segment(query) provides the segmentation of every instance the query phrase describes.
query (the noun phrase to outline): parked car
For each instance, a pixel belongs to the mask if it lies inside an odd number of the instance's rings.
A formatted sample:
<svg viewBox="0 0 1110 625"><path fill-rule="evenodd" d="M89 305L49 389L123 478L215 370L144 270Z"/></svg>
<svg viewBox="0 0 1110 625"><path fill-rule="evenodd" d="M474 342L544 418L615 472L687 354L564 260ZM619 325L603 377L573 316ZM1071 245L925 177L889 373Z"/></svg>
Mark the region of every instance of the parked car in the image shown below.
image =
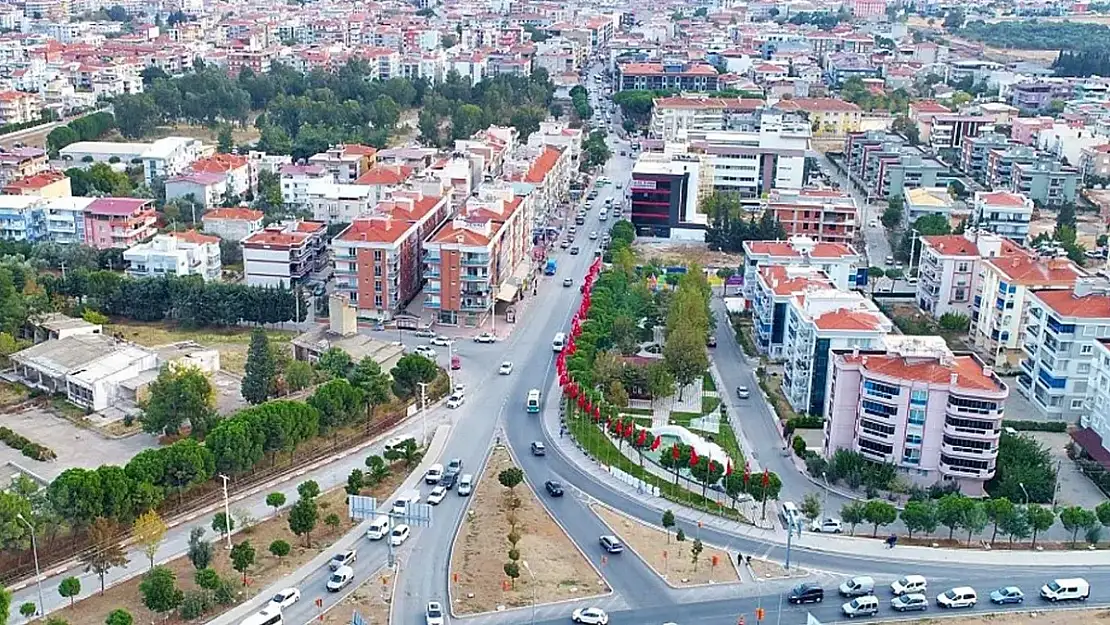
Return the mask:
<svg viewBox="0 0 1110 625"><path fill-rule="evenodd" d="M593 607L588 608L578 608L573 611L571 618L573 622L585 625L608 625L609 619L607 614L599 608Z"/></svg>
<svg viewBox="0 0 1110 625"><path fill-rule="evenodd" d="M436 361L437 355L436 351L432 348L427 346L419 346L414 349L415 353L420 355L430 360Z"/></svg>
<svg viewBox="0 0 1110 625"><path fill-rule="evenodd" d="M944 608L971 608L975 606L977 602L977 593L973 588L964 586L953 588L938 595L936 598L937 605Z"/></svg>
<svg viewBox="0 0 1110 625"><path fill-rule="evenodd" d="M438 601L429 601L426 607L425 625L444 625L444 612L441 605Z"/></svg>
<svg viewBox="0 0 1110 625"><path fill-rule="evenodd" d="M454 393L447 398L446 407L450 409L455 409L460 407L465 401L465 396L460 393Z"/></svg>
<svg viewBox="0 0 1110 625"><path fill-rule="evenodd" d="M451 345L452 341L450 338L443 335L439 335L432 337L429 341L431 345L437 346L441 346L445 347Z"/></svg>
<svg viewBox="0 0 1110 625"><path fill-rule="evenodd" d="M488 332L484 332L474 337L474 342L481 343L493 343L497 340L495 335Z"/></svg>
<svg viewBox="0 0 1110 625"><path fill-rule="evenodd" d="M890 587L892 594L897 595L916 593L924 593L927 589L927 581L922 575L907 575L891 583Z"/></svg>
<svg viewBox="0 0 1110 625"><path fill-rule="evenodd" d="M823 520L815 520L811 526L811 531L825 533L841 533L843 528L840 520L833 518L827 518Z"/></svg>

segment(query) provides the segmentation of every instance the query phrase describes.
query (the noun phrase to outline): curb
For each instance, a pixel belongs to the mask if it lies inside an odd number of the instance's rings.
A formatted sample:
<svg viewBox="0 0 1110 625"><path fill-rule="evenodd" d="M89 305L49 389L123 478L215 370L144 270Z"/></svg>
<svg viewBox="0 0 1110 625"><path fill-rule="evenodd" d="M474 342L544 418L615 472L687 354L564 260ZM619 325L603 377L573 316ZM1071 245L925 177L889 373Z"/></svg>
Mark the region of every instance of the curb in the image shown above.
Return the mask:
<svg viewBox="0 0 1110 625"><path fill-rule="evenodd" d="M353 588L348 592L339 596L339 600L334 604L324 609L316 616L311 618L303 625L308 625L314 621L320 620L332 610L338 607L344 601L359 589L369 584L373 579L377 575L384 571L389 570L388 563L371 572L369 576L361 583ZM395 583L390 595L390 608L392 605L392 597L396 586ZM392 608L389 613L392 617ZM400 568L398 563L397 568Z"/></svg>
<svg viewBox="0 0 1110 625"><path fill-rule="evenodd" d="M644 558L636 549L625 543L626 547L631 551L654 573L670 588L678 590L711 587L725 587L744 583L739 570L730 554L729 550L712 543L703 542L704 545L725 553L731 566L736 573L738 579L733 582L709 582L697 584L691 584L677 585L673 583ZM634 523L659 531L667 531L662 528L628 515L601 502L593 501L588 507L602 507L613 513L623 517ZM611 525L594 510L602 524L619 536L619 531Z"/></svg>
<svg viewBox="0 0 1110 625"><path fill-rule="evenodd" d="M448 568L446 581L448 612L452 618L464 618L465 616L456 615L454 608L454 597L451 567L455 549L464 522L471 508L474 498L473 491L455 526L450 548L447 555ZM481 479L487 467L490 458L497 445L490 445L479 465L478 469L475 473L476 479ZM392 617L390 623L392 625Z"/></svg>

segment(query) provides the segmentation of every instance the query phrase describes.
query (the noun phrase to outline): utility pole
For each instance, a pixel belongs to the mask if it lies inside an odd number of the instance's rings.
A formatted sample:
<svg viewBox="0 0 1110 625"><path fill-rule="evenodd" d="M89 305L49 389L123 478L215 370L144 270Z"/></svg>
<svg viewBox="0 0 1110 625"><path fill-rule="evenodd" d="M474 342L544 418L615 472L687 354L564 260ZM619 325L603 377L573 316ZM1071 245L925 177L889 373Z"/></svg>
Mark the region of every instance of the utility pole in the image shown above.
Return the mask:
<svg viewBox="0 0 1110 625"><path fill-rule="evenodd" d="M231 533L231 525L232 521L229 509L228 484L229 478L223 474L219 475L223 483L224 508L225 516L225 526L227 542L227 546L226 548L230 550L232 548Z"/></svg>
<svg viewBox="0 0 1110 625"><path fill-rule="evenodd" d="M794 531L797 530L799 538L801 534L801 530L793 516L794 515L788 515L787 527L788 533L787 539L785 561L784 568L789 571L790 565L790 560L792 545L792 539Z"/></svg>
<svg viewBox="0 0 1110 625"><path fill-rule="evenodd" d="M39 610L38 614L45 615L45 606L43 596L42 582L40 570L39 561L37 554L37 545L35 528L29 522L21 513L17 513L17 519L27 526L30 532L36 577L38 600L39 598Z"/></svg>
<svg viewBox="0 0 1110 625"><path fill-rule="evenodd" d="M429 383L419 382L418 385L420 387L421 399L421 406L420 410L421 416L421 430L422 434L421 439L421 447L427 442L426 433L426 389Z"/></svg>
<svg viewBox="0 0 1110 625"><path fill-rule="evenodd" d="M66 278L66 265L65 261L60 261L61 276L63 280L63 282Z"/></svg>

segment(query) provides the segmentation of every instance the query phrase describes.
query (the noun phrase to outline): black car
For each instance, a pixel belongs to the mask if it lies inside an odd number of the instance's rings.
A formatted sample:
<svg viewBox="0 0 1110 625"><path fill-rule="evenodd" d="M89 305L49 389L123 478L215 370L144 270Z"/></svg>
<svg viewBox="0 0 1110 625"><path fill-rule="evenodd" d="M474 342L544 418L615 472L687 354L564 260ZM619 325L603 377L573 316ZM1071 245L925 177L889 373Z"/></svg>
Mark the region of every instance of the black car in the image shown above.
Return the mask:
<svg viewBox="0 0 1110 625"><path fill-rule="evenodd" d="M559 482L551 480L545 481L545 488L549 495L553 497L562 497L564 493L563 486Z"/></svg>
<svg viewBox="0 0 1110 625"><path fill-rule="evenodd" d="M817 603L823 601L824 595L824 589L819 585L815 583L802 583L792 589L788 595L788 602L792 604Z"/></svg>
<svg viewBox="0 0 1110 625"><path fill-rule="evenodd" d="M457 473L445 473L439 481L439 485L444 487L450 491L456 484L458 480L459 474Z"/></svg>
<svg viewBox="0 0 1110 625"><path fill-rule="evenodd" d="M580 252L580 248L577 246L575 246L570 248L570 254L573 255L578 255Z"/></svg>

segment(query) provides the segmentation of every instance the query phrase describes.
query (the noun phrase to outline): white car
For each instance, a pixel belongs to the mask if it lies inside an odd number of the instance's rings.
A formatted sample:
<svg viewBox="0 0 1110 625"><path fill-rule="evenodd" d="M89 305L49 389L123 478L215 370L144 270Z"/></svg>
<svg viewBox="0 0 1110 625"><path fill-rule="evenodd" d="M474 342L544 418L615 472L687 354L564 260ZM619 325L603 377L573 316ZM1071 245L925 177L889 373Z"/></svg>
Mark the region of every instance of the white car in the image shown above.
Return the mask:
<svg viewBox="0 0 1110 625"><path fill-rule="evenodd" d="M438 463L430 466L427 470L424 479L426 484L437 484L442 477L444 470L443 465Z"/></svg>
<svg viewBox="0 0 1110 625"><path fill-rule="evenodd" d="M271 600L268 607L283 609L289 607L298 602L301 598L301 594L298 588L287 588L276 593Z"/></svg>
<svg viewBox="0 0 1110 625"><path fill-rule="evenodd" d="M589 239L592 240L596 240L598 237L598 233L595 231L591 231L589 234Z"/></svg>
<svg viewBox="0 0 1110 625"><path fill-rule="evenodd" d="M571 619L573 622L588 625L607 625L609 621L608 615L604 611L599 608L593 607L588 608L580 608L573 611Z"/></svg>
<svg viewBox="0 0 1110 625"><path fill-rule="evenodd" d="M432 348L427 346L417 346L414 351L417 354L434 361L437 359L437 355L436 351Z"/></svg>
<svg viewBox="0 0 1110 625"><path fill-rule="evenodd" d="M403 524L394 527L390 536L390 544L395 547L403 544L408 538L411 533L410 526Z"/></svg>
<svg viewBox="0 0 1110 625"><path fill-rule="evenodd" d="M442 346L446 347L452 344L452 340L444 335L438 335L430 339L430 344L437 346Z"/></svg>
<svg viewBox="0 0 1110 625"><path fill-rule="evenodd" d="M474 337L474 342L479 343L495 343L497 339L495 335L488 332L484 332Z"/></svg>
<svg viewBox="0 0 1110 625"><path fill-rule="evenodd" d="M466 390L466 385L459 383L461 384L455 384L452 389L452 394L465 394Z"/></svg>
<svg viewBox="0 0 1110 625"><path fill-rule="evenodd" d="M427 502L432 505L439 505L447 495L447 491L446 487L437 485L430 493L427 498Z"/></svg>
<svg viewBox="0 0 1110 625"><path fill-rule="evenodd" d="M444 625L444 613L441 604L437 601L431 601L427 603L426 612L426 625Z"/></svg>
<svg viewBox="0 0 1110 625"><path fill-rule="evenodd" d="M827 518L823 520L815 520L811 526L811 531L825 533L841 533L843 529L841 521L839 519L831 518Z"/></svg>
<svg viewBox="0 0 1110 625"><path fill-rule="evenodd" d="M513 370L513 366L512 362L506 361L500 364L500 366L498 371L499 375L510 375Z"/></svg>
<svg viewBox="0 0 1110 625"><path fill-rule="evenodd" d="M446 403L446 407L450 409L455 409L460 407L465 401L465 396L460 393L454 393L447 399Z"/></svg>

